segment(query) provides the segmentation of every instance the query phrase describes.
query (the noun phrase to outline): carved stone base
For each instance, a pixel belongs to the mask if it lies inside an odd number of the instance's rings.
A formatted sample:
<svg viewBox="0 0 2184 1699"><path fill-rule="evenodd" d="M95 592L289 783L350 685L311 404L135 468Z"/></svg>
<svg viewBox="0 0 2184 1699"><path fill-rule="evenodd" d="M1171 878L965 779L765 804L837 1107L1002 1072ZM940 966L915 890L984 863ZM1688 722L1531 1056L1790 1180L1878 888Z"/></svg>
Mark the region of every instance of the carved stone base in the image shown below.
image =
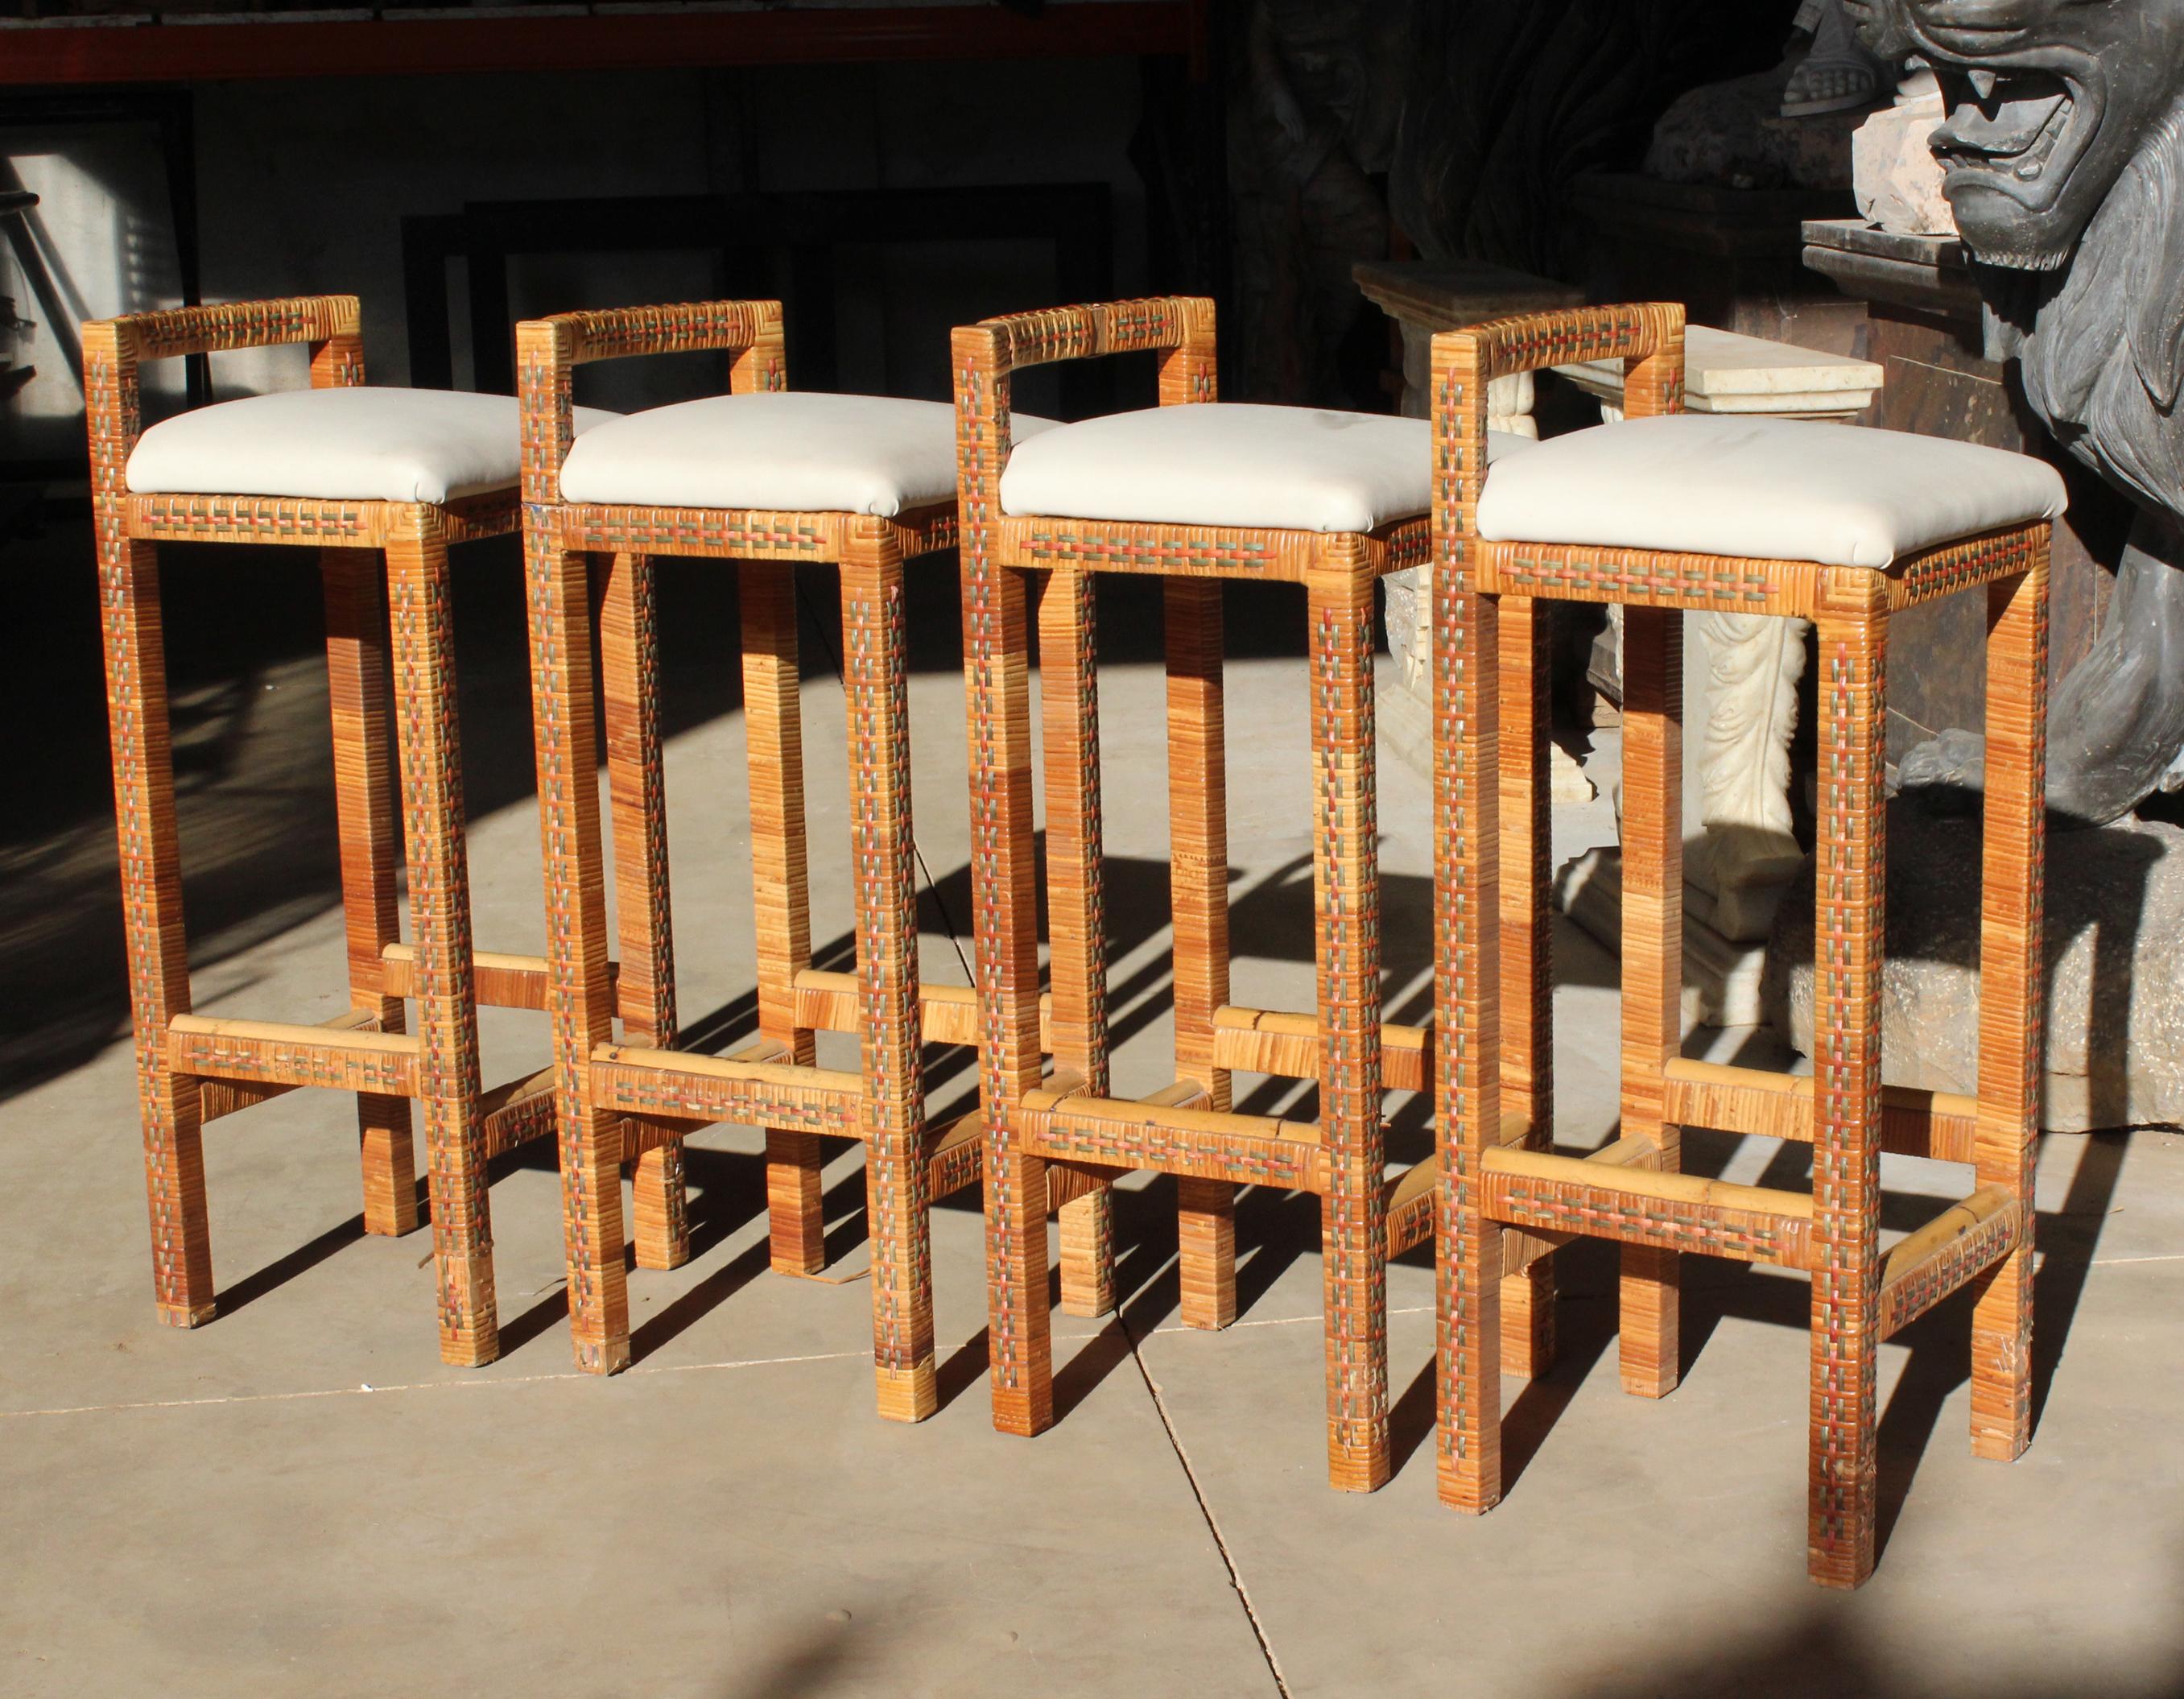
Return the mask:
<svg viewBox="0 0 2184 1699"><path fill-rule="evenodd" d="M1685 886L1683 1025L1687 1031L1695 1026L1736 1026L1756 1025L1762 1021L1761 981L1766 958L1765 941L1737 942L1715 929L1715 897L1688 880ZM1610 846L1589 851L1561 868L1555 886L1555 904L1612 953L1620 949L1621 850ZM1747 888L1738 894L1747 908L1768 899ZM1781 886L1774 887L1772 899L1779 903Z"/></svg>
<svg viewBox="0 0 2184 1699"><path fill-rule="evenodd" d="M2159 822L2128 821L2050 838L2045 902L2046 1025L2042 1127L2059 1132L2184 1123L2184 829ZM1978 1081L1980 824L1976 818L1933 819L1903 797L1889 806L1882 1049L1886 1080L1893 1084L1962 1093L1975 1091ZM1768 1021L1793 1045L1808 1053L1814 1042L1814 930L1810 869L1787 893L1773 939L1763 989Z"/></svg>

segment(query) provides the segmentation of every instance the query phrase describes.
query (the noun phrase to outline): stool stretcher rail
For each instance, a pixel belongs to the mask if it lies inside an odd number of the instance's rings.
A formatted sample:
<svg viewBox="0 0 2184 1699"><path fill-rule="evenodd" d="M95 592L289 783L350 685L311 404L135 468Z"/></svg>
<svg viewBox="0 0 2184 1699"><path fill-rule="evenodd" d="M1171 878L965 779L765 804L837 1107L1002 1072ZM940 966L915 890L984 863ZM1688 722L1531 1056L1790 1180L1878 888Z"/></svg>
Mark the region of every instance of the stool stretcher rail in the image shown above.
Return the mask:
<svg viewBox="0 0 2184 1699"><path fill-rule="evenodd" d="M509 1081L482 1094L479 1105L482 1139L488 1159L539 1138L548 1137L554 1131L554 1070L549 1066L522 1079Z"/></svg>
<svg viewBox="0 0 2184 1699"><path fill-rule="evenodd" d="M476 1001L482 1006L539 1011L547 1009L548 965L543 956L476 950L472 957ZM415 948L410 943L388 943L382 951L383 992L391 998L415 996ZM609 962L610 984L620 983L620 963Z"/></svg>
<svg viewBox="0 0 2184 1699"><path fill-rule="evenodd" d="M1208 1109L1034 1091L1022 1098L1019 1112L1021 1136L1029 1153L1046 1159L1094 1163L1124 1170L1150 1169L1181 1176L1323 1193L1328 1182L1320 1128L1314 1124Z"/></svg>
<svg viewBox="0 0 2184 1699"><path fill-rule="evenodd" d="M177 1074L292 1087L312 1087L390 1096L415 1095L422 1041L415 1036L281 1022L236 1020L179 1014L169 1022L168 1062Z"/></svg>
<svg viewBox="0 0 2184 1699"><path fill-rule="evenodd" d="M1322 1068L1319 1025L1314 1015L1225 1004L1214 1011L1214 1063L1220 1068L1298 1079L1317 1079ZM1432 1026L1385 1023L1381 1027L1384 1086L1390 1091L1429 1089L1431 1082Z"/></svg>
<svg viewBox="0 0 2184 1699"><path fill-rule="evenodd" d="M1666 1117L1677 1124L1810 1143L1814 1135L1814 1083L1812 1078L1685 1059L1671 1061L1665 1069ZM1882 1147L1890 1153L1968 1164L1973 1161L1977 1114L1975 1098L1892 1085L1882 1089Z"/></svg>
<svg viewBox="0 0 2184 1699"><path fill-rule="evenodd" d="M1440 1182L1440 1159L1429 1156L1390 1183L1387 1211L1387 1254L1391 1259L1431 1240ZM1531 1231L1506 1227L1502 1229L1501 1266L1504 1278L1526 1273L1536 1262L1578 1238L1575 1234Z"/></svg>
<svg viewBox="0 0 2184 1699"><path fill-rule="evenodd" d="M1508 1225L1613 1238L1624 1243L1804 1269L1811 1268L1813 1200L1806 1194L1743 1186L1679 1173L1627 1168L1608 1181L1599 1177L1600 1163L1545 1152L1503 1147L1485 1152L1487 1214Z"/></svg>
<svg viewBox="0 0 2184 1699"><path fill-rule="evenodd" d="M1985 1187L1949 1208L1894 1247L1885 1260L1879 1294L1880 1333L1884 1339L1911 1322L2027 1242L2026 1216L2017 1197L2003 1187Z"/></svg>
<svg viewBox="0 0 2184 1699"><path fill-rule="evenodd" d="M200 1120L206 1123L300 1088L298 1083L248 1081L203 1077L200 1087ZM318 1025L332 1032L378 1032L382 1017L376 1010L355 1007Z"/></svg>
<svg viewBox="0 0 2184 1699"><path fill-rule="evenodd" d="M592 1101L599 1109L613 1113L704 1125L721 1122L795 1130L854 1139L859 1136L863 1083L861 1075L809 1066L749 1061L609 1045L595 1049L589 1071Z"/></svg>
<svg viewBox="0 0 2184 1699"><path fill-rule="evenodd" d="M850 972L806 968L795 973L796 1020L800 1026L826 1031L852 1032L860 1031L856 976ZM919 989L922 1042L974 1047L978 1042L977 994L973 987L947 985L922 985ZM1042 1048L1051 1048L1051 996L1043 994L1040 999Z"/></svg>

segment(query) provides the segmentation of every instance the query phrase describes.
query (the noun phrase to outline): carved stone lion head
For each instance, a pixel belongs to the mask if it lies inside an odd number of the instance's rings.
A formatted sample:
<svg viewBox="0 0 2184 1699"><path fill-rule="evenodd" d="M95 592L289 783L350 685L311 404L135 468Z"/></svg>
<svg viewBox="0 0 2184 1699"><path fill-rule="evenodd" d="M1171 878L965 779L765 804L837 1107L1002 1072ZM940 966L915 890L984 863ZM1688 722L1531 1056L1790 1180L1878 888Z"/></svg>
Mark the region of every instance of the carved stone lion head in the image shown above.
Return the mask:
<svg viewBox="0 0 2184 1699"><path fill-rule="evenodd" d="M2129 164L2176 121L2184 101L2184 0L1844 0L1868 45L1887 53L1915 53L1934 65L1947 103L1948 120L1933 134L1932 147L1947 168L1945 187L1961 233L1977 256L1990 264L2039 271L2060 268Z"/></svg>

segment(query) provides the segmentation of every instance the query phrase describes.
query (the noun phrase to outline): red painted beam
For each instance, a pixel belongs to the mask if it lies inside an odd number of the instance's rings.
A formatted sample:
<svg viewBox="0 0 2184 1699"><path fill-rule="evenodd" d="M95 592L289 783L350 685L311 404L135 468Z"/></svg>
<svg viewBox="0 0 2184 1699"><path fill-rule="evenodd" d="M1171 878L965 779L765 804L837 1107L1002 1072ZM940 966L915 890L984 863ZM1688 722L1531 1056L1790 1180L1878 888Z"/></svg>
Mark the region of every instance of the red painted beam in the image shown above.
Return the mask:
<svg viewBox="0 0 2184 1699"><path fill-rule="evenodd" d="M608 14L489 19L387 17L373 20L70 25L0 29L0 86L192 81L214 80L870 62L908 59L965 60L1184 54L1202 64L1202 0L1115 0L1050 6L1035 18L989 5L737 13Z"/></svg>

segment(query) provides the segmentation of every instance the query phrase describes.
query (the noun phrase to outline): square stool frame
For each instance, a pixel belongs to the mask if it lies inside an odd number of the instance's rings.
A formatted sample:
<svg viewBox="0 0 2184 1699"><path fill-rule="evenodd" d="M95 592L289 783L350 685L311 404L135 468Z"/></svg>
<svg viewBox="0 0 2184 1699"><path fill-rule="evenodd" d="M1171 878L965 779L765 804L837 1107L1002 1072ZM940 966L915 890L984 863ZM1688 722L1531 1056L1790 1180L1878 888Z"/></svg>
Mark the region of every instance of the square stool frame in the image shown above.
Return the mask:
<svg viewBox="0 0 2184 1699"><path fill-rule="evenodd" d="M765 1128L771 1266L794 1276L823 1268L822 1135L866 1144L878 1410L890 1419L919 1421L937 1408L928 1221L931 1202L981 1179L978 1116L928 1126L921 1045L976 1040L971 988L919 984L904 598L905 561L955 545L952 500L889 519L845 512L649 507L566 502L560 472L572 440L572 373L578 364L639 355L711 351L729 355L731 394L788 388L780 303L727 301L558 315L518 327L537 746L556 1019L554 1033L571 1311L577 1363L596 1373L625 1367L631 1350L616 1169L625 1151L674 1149L697 1128L723 1121ZM619 606L649 633L653 621L652 558L666 555L738 561L755 891L759 1036L727 1059L673 1051L672 975L650 989L660 1016L613 1042L604 956L604 869L588 701L592 610L585 562L609 557L603 633ZM811 965L794 571L799 564L841 567L858 970L825 971ZM616 806L613 867L624 953L664 964L669 918L664 815L639 824ZM1112 1307L1112 1238L1105 1187L1057 1188L1066 1234L1081 1249L1069 1295L1082 1314ZM816 1066L817 1031L860 1036L857 1073ZM635 700L656 716L656 650L647 640ZM664 808L656 727L648 735L647 808Z"/></svg>
<svg viewBox="0 0 2184 1699"><path fill-rule="evenodd" d="M2030 1441L2032 1198L2041 1063L2048 522L2015 525L1911 553L1884 569L1479 538L1489 383L1544 366L1622 357L1631 417L1680 410L1683 310L1657 305L1540 313L1437 335L1433 342L1435 452L1434 714L1440 1156L1446 1176L1437 1246L1440 1496L1460 1510L1485 1511L1501 1497L1498 1277L1578 1235L1620 1241L1623 1384L1640 1395L1664 1395L1679 1380L1678 1257L1691 1252L1798 1269L1813 1276L1808 1570L1823 1585L1858 1586L1875 1562L1878 1345L1962 1287L1973 1289L1971 1430L1975 1456L2014 1460ZM1811 1080L1681 1058L1681 609L1804 617L1819 630L1820 696L1815 1075ZM1882 1087L1880 1004L1885 945L1885 656L1892 613L1975 589L1988 598L1987 689L1978 1091L1975 1098ZM1523 960L1551 920L1524 835L1545 836L1546 813L1543 623L1535 604L1552 600L1624 604L1625 620L1622 1086L1620 1137L1589 1159L1552 1153L1536 1103L1506 1114L1498 1042L1521 1028L1546 1052L1548 987L1542 954ZM1733 1185L1678 1172L1683 1125L1809 1143L1815 1160L1811 1193ZM1976 1189L1881 1256L1879 1160L1882 1149L1974 1165ZM1509 1020L1496 1002L1529 985L1529 1020ZM1516 912L1497 873L1516 843Z"/></svg>
<svg viewBox="0 0 2184 1699"><path fill-rule="evenodd" d="M93 498L131 998L159 1313L170 1324L196 1327L215 1313L202 1145L203 1124L304 1086L357 1093L367 1233L399 1236L419 1226L410 1099L423 1104L443 1361L483 1365L499 1353L488 1188L490 1156L551 1131L550 1071L481 1092L476 1006L544 1009L544 959L473 951L447 572L449 545L514 533L519 522L515 486L441 504L225 495L131 494L125 468L141 432L139 367L142 361L297 344L308 349L313 388L365 383L357 298L325 295L132 315L83 327ZM161 618L159 545L208 542L321 548L340 861L351 1009L319 1025L201 1017L192 1013ZM680 1177L659 1171L641 1178L666 1216L681 1217ZM406 837L413 939L400 941L397 889ZM616 777L633 790L655 757L619 764ZM419 1032L405 1031L406 998L419 1002Z"/></svg>
<svg viewBox="0 0 2184 1699"><path fill-rule="evenodd" d="M1234 1317L1233 1197L1239 1184L1308 1191L1321 1196L1329 1473L1338 1489L1372 1491L1388 1477L1385 1261L1431 1233L1436 1169L1424 1163L1391 1183L1384 1178L1383 1090L1427 1085L1426 1029L1382 1024L1373 671L1375 580L1426 559L1430 528L1425 514L1357 534L1004 515L998 485L1011 450L1010 379L1036 364L1133 352L1157 353L1162 405L1211 403L1217 394L1214 304L1201 298L1170 298L1056 309L989 320L955 332L975 914L984 1128L991 1383L995 1427L1021 1435L1043 1432L1053 1417L1045 1226L1036 1200L1057 1171L1092 1183L1146 1168L1178 1177L1183 1316L1190 1326L1222 1327ZM1230 1003L1220 588L1224 578L1299 584L1306 592L1312 640L1317 1013L1297 1014ZM1110 1096L1092 578L1112 571L1162 578L1166 609L1176 1081L1139 1100ZM1028 667L1034 603L1043 672L1053 1075L1042 1081ZM1232 1112L1229 1074L1235 1068L1318 1081L1318 1124Z"/></svg>

